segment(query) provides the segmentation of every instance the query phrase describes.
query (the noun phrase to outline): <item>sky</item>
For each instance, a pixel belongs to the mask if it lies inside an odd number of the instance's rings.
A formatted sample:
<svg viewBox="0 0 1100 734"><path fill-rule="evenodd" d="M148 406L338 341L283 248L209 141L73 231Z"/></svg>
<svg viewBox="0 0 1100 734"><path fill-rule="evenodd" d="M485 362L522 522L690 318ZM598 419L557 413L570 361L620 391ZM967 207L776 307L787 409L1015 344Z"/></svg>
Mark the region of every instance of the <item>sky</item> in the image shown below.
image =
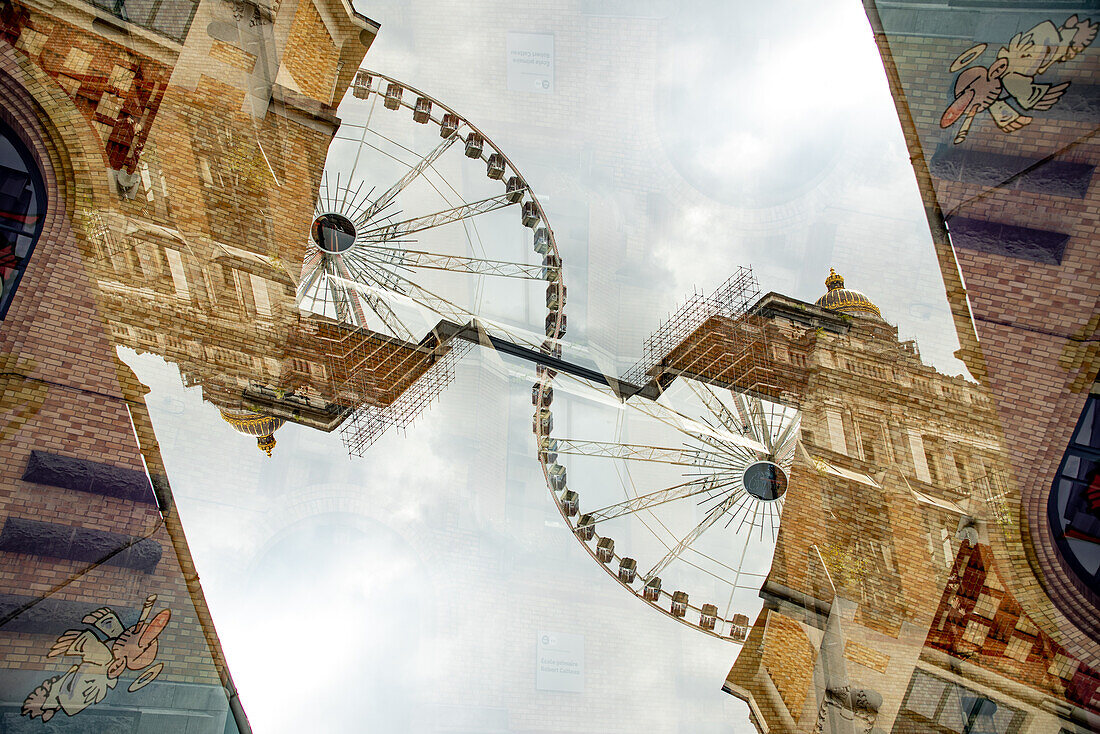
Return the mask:
<svg viewBox="0 0 1100 734"><path fill-rule="evenodd" d="M200 576L241 697L256 731L405 731L751 732L746 707L720 689L739 648L701 634L651 610L608 577L564 527L542 479L531 433L531 366L477 350L460 363L455 382L406 434L388 433L361 458L349 458L337 435L286 424L271 460L229 429L196 388L185 388L175 367L152 355L121 354L148 387L150 411ZM905 338L917 338L925 361L950 374L962 373L954 334L913 173L872 35L860 2L751 3L582 0L552 4L518 1L469 4L404 0L355 3L383 27L363 65L399 79L449 105L480 128L514 162L544 205L561 250L569 296L569 350L616 374L639 359L643 339L693 291L712 291L742 265L752 265L761 288L812 301L822 294L830 266L873 300ZM597 440L652 433L655 441L676 439L641 419L624 434L622 410L584 388L562 386L554 403L556 425L568 435ZM540 328L542 293L489 282L472 290L485 318L520 328ZM523 228L488 218L459 236L454 247L508 259L524 256ZM437 170L465 194L482 186L456 153ZM608 471L578 460L569 470L594 485L613 481ZM364 180L384 186L394 166L383 161L362 167ZM621 528L618 542L646 547L648 526ZM583 671L566 675L540 672L549 655ZM534 75L516 61L530 52L551 54ZM435 193L410 191L402 207L429 206ZM339 114L350 124L367 114L349 97ZM394 139L413 147L432 144L415 129ZM766 544L751 549L750 560L767 567ZM346 145L329 167L346 164Z"/></svg>
<svg viewBox="0 0 1100 734"><path fill-rule="evenodd" d="M867 294L906 338L917 338L926 360L951 375L966 369L951 356L957 345L914 176L872 33L860 3L621 3L592 1L554 5L483 3L463 10L429 3L374 3L356 6L383 26L363 64L432 94L475 123L518 165L548 210L574 292L572 318L589 344L619 356L634 352L659 321L695 289L710 292L740 265L752 265L762 287L811 301L822 294L829 267L836 267L850 286ZM514 91L507 82L508 34L553 35L553 92Z"/></svg>

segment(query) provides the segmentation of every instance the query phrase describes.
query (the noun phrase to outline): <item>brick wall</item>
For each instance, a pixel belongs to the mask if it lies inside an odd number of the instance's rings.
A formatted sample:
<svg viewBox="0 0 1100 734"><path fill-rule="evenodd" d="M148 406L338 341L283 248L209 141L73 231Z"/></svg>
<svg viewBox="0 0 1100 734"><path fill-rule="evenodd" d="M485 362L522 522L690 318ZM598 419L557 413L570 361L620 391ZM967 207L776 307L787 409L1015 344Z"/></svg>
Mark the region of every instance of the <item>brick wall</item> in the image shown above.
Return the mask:
<svg viewBox="0 0 1100 734"><path fill-rule="evenodd" d="M332 102L336 83L338 52L313 2L308 1L299 3L291 30L291 35L284 53L283 64L297 83L302 93L325 102Z"/></svg>
<svg viewBox="0 0 1100 734"><path fill-rule="evenodd" d="M209 714L225 717L227 702L219 687L227 680L212 632L202 626L210 621L200 594L187 580L194 577L182 535L170 533L147 478L138 499L113 495L102 488L119 477L143 476L156 459L155 449L135 438L135 425L148 435L140 414L140 388L115 357L114 347L84 263L87 243L82 242L71 201L89 205L104 198L87 171L101 169L94 140L77 132L59 136L56 131L85 125L83 114L46 74L24 64L9 48L0 48L0 85L7 103L3 114L24 131L45 175L50 204L41 239L0 333L0 352L4 359L2 419L0 515L7 527L50 527L50 536L17 538L1 530L0 594L4 600L4 624L0 628L4 728L17 726L23 698L45 678L65 672L73 662L71 655L48 657L51 646L64 629L85 629L80 616L106 605L118 611L128 626L148 596L157 595L153 612L171 609L171 621L160 636L158 659L165 667L146 695L156 690L169 701L182 690L176 684L201 684L216 692ZM90 461L66 482L27 473L33 451ZM128 564L110 539L126 535L158 550L145 565ZM92 466L103 481L83 483ZM46 609L61 609L56 617L42 616ZM125 710L124 697L112 702Z"/></svg>
<svg viewBox="0 0 1100 734"><path fill-rule="evenodd" d="M0 502L0 729L16 731L33 724L19 713L27 696L48 677L69 671L75 650L50 657L51 646L65 630L89 630L86 613L108 606L131 626L148 598L156 595L150 614L167 609L172 617L158 638L161 669L152 683L132 693L125 689L141 671L126 674L95 713L101 726L187 727L187 716L206 717L201 725L222 732L233 688L180 524L143 400L145 389L115 356L118 345L155 352L179 363L186 379L204 382L204 395L232 407L244 407L246 390L285 378L315 401L306 407L324 413L322 392L333 393L324 351L303 348L291 274L300 268L319 178L336 124L331 107L337 57L354 70L373 35L363 18L332 17L332 39L311 2L291 28L296 5L288 6L279 38L297 49L314 44L305 93L280 91L278 108L251 104L247 93L274 83L263 74L278 68L278 58L259 63L254 48L279 55L271 19L243 15L217 25L232 9L204 4L183 47L136 31L127 35L96 25L90 8L64 5L54 15L5 1L0 7L0 116L19 132L42 164L49 206L42 235L0 332L0 454L3 478ZM80 670L97 680L108 675L86 660Z"/></svg>
<svg viewBox="0 0 1100 734"><path fill-rule="evenodd" d="M764 652L762 662L779 692L786 707L798 722L804 700L811 687L816 651L797 622L781 615L770 615L763 639Z"/></svg>
<svg viewBox="0 0 1100 734"><path fill-rule="evenodd" d="M1055 62L1036 82L1070 85L1051 109L1026 111L1032 122L1011 134L999 130L985 112L976 117L965 140L957 142L959 124L943 130L940 117L952 99L958 71L967 66L963 53L983 43L988 47L968 66L989 65L1017 32L1026 32L1047 20L1059 27L1075 10L1007 13L1001 8L915 9L904 2L885 7L865 1L925 204L962 348L961 355L973 375L990 387L998 410L995 425L1004 438L1015 481L1007 501L1017 523L992 541L995 555L1014 569L1005 579L1019 601L1046 631L1095 665L1100 663L1095 595L1074 585L1058 557L1045 516L1051 482L1096 373L1098 299L1100 292L1096 223L1100 202L1093 180L1100 147L1092 133L1095 122L1095 68L1100 49L1094 42L1070 60ZM1043 259L1011 246L1012 231L1002 226L1037 229L1062 235L1062 250ZM987 241L975 243L969 235L975 220L991 233ZM943 222L956 222L953 248ZM1095 21L1095 13L1085 8L1077 16Z"/></svg>

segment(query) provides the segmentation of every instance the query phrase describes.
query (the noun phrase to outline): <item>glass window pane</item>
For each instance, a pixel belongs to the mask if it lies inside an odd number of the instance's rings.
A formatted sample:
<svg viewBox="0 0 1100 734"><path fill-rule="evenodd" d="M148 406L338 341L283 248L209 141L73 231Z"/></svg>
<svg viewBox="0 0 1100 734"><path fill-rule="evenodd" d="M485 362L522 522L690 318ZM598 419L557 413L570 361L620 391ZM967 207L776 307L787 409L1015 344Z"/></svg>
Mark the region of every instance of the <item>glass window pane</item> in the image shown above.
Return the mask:
<svg viewBox="0 0 1100 734"><path fill-rule="evenodd" d="M1100 448L1100 431L1097 431L1095 425L1098 417L1096 409L1097 402L1097 398L1090 398L1083 415L1077 433L1074 438L1074 443L1095 448Z"/></svg>
<svg viewBox="0 0 1100 734"><path fill-rule="evenodd" d="M914 674L914 678L905 707L928 720L934 719L942 697L946 683L940 679L929 676L918 671Z"/></svg>
<svg viewBox="0 0 1100 734"><path fill-rule="evenodd" d="M963 707L963 702L960 689L954 685L950 685L942 707L936 720L940 725L957 734L962 734L966 725L967 717Z"/></svg>
<svg viewBox="0 0 1100 734"><path fill-rule="evenodd" d="M14 295L21 273L25 270L31 250L41 228L44 205L42 179L39 171L26 147L11 129L0 123L0 277L3 289L0 293L0 318L4 317Z"/></svg>

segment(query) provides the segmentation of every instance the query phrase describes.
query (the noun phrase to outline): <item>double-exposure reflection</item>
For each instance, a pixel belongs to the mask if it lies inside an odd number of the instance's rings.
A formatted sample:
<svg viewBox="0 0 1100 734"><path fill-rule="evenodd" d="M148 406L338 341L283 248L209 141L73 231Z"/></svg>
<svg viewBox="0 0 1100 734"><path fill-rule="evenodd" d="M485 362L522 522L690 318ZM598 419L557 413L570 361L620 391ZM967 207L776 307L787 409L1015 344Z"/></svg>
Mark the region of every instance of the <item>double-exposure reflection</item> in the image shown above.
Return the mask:
<svg viewBox="0 0 1100 734"><path fill-rule="evenodd" d="M1097 406L1097 10L1087 4L1034 7L992 2L844 2L810 8L603 2L484 4L458 10L436 2L165 0L161 3L0 0L0 731L283 731L534 732L568 731L1081 733L1100 729L1100 410Z"/></svg>

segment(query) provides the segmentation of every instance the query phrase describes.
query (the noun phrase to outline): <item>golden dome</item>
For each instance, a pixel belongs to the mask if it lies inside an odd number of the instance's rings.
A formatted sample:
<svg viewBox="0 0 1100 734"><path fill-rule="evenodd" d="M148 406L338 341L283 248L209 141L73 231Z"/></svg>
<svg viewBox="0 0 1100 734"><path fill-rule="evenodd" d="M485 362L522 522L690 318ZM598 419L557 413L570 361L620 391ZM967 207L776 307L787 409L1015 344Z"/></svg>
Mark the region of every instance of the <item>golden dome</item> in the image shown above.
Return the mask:
<svg viewBox="0 0 1100 734"><path fill-rule="evenodd" d="M276 418L246 411L239 411L222 408L220 411L222 418L241 434L256 437L258 447L270 457L277 441L272 434L286 422L282 419Z"/></svg>
<svg viewBox="0 0 1100 734"><path fill-rule="evenodd" d="M877 306L863 294L854 290L844 289L844 278L836 273L834 269L830 268L830 273L825 282L828 291L816 301L816 305L832 311L859 316L873 316L882 319L881 314Z"/></svg>

